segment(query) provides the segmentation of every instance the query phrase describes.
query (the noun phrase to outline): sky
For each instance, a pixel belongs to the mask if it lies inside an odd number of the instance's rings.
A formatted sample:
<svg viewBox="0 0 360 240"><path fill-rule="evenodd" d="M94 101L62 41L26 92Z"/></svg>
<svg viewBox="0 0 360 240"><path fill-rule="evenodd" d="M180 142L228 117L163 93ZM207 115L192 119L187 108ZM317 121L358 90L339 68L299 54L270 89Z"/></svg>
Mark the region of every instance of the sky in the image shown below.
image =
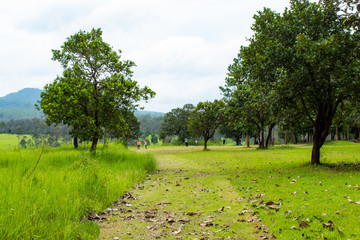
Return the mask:
<svg viewBox="0 0 360 240"><path fill-rule="evenodd" d="M289 0L126 0L0 0L0 97L27 87L42 89L45 85L53 82L57 75L61 75L62 71L60 64L51 60L53 49L59 49L68 37L82 30L89 31L93 28L101 28L103 32L103 40L111 45L113 49L122 51L122 59L136 62L133 79L142 87L146 85L156 92L155 98L141 104L147 111L168 112L189 103L196 105L199 101L211 101L222 98L219 87L224 85L228 67L236 56L241 46L248 44L247 39L253 35L251 29L254 14L266 7L281 13L289 4Z"/></svg>

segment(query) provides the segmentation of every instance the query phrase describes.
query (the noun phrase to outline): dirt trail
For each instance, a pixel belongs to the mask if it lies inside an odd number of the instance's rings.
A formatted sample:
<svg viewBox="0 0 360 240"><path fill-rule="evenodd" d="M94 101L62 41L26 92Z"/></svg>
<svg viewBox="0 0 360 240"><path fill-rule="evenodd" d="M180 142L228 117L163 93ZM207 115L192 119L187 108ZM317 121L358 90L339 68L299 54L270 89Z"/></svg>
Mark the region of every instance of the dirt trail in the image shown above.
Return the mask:
<svg viewBox="0 0 360 240"><path fill-rule="evenodd" d="M201 167L181 156L167 152L153 152L159 164L159 170L151 175L142 183L136 186L113 206L108 209L105 217L109 220L99 221L101 233L99 239L267 239L266 233L257 230L262 229L254 214L248 213L247 219L253 218L247 221L241 220L245 217L238 215L246 208L244 200L240 199L226 176L219 171L208 171L208 166Z"/></svg>

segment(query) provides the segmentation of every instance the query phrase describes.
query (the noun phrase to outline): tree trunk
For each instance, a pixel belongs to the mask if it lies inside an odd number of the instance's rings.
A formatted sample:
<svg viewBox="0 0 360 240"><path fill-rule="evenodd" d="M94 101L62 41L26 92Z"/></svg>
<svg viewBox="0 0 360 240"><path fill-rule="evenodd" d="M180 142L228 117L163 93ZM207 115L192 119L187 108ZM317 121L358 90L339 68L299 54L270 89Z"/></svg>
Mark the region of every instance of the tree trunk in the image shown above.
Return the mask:
<svg viewBox="0 0 360 240"><path fill-rule="evenodd" d="M288 144L288 140L287 131L285 131L285 144L287 145Z"/></svg>
<svg viewBox="0 0 360 240"><path fill-rule="evenodd" d="M250 134L248 130L246 133L246 147L249 148L250 148Z"/></svg>
<svg viewBox="0 0 360 240"><path fill-rule="evenodd" d="M79 148L78 147L78 138L79 137L75 136L73 138L73 144L75 149Z"/></svg>
<svg viewBox="0 0 360 240"><path fill-rule="evenodd" d="M273 123L269 126L268 137L267 135L266 143L265 147L268 148L270 141L272 137L272 131L276 124L274 123Z"/></svg>
<svg viewBox="0 0 360 240"><path fill-rule="evenodd" d="M92 145L90 151L91 152L96 153L96 148L98 143L99 137L98 131L96 131L93 137L92 141Z"/></svg>
<svg viewBox="0 0 360 240"><path fill-rule="evenodd" d="M324 143L329 132L332 120L333 119L333 115L326 115L324 109L319 109L317 117L315 122L313 138L313 146L311 160L311 164L314 165L319 165L320 163L320 149Z"/></svg>
<svg viewBox="0 0 360 240"><path fill-rule="evenodd" d="M207 150L207 146L208 138L204 136L204 150Z"/></svg>
<svg viewBox="0 0 360 240"><path fill-rule="evenodd" d="M260 134L261 134L259 138L259 148L264 148L264 127L262 123L261 125L261 129Z"/></svg>
<svg viewBox="0 0 360 240"><path fill-rule="evenodd" d="M240 142L240 136L236 136L235 138L236 142L237 147L238 146Z"/></svg>
<svg viewBox="0 0 360 240"><path fill-rule="evenodd" d="M340 133L339 128L340 127L336 126L336 139L338 142L341 138L340 137Z"/></svg>
<svg viewBox="0 0 360 240"><path fill-rule="evenodd" d="M321 139L321 130L315 128L314 134L313 137L313 144L311 160L311 164L314 165L319 165L320 163L320 148L322 147L323 143L323 142Z"/></svg>

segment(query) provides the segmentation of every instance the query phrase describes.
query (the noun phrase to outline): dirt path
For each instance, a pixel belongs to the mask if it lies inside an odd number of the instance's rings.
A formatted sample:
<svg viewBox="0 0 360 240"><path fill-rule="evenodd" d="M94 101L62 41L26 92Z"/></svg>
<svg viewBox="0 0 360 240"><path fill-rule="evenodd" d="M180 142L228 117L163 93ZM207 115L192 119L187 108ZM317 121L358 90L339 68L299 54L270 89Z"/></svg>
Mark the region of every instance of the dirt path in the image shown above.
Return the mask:
<svg viewBox="0 0 360 240"><path fill-rule="evenodd" d="M200 166L175 153L175 149L171 151L153 152L159 164L159 170L151 175L142 183L136 186L113 206L108 209L105 216L108 220L99 222L101 232L100 239L267 239L266 231L258 229L264 228L257 220L256 215L247 210L245 200L240 199L227 178L227 176L216 170L209 171L209 166ZM247 221L243 221L245 216L239 216L245 212Z"/></svg>

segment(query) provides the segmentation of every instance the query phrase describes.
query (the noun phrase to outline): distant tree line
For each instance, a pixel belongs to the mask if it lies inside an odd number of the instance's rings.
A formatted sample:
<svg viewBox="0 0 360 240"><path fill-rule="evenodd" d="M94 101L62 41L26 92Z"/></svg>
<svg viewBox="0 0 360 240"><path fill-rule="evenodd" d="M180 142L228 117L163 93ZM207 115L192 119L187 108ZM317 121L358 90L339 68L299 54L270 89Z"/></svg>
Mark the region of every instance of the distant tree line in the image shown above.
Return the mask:
<svg viewBox="0 0 360 240"><path fill-rule="evenodd" d="M12 119L7 122L0 122L0 132L3 133L11 134L26 135L24 134L31 135L47 135L56 136L64 138L69 137L69 127L64 125L52 126L47 125L44 119L38 118L31 119L15 119L17 120Z"/></svg>

